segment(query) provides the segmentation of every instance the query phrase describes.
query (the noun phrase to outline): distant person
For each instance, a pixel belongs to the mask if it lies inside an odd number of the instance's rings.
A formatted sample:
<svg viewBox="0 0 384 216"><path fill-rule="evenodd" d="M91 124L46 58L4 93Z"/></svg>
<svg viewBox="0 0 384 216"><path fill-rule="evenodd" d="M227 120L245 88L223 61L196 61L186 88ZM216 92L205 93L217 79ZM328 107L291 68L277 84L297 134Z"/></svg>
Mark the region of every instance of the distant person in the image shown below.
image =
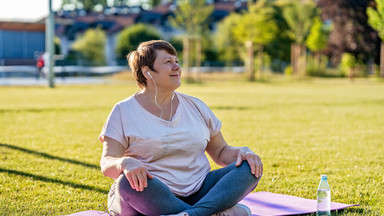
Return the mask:
<svg viewBox="0 0 384 216"><path fill-rule="evenodd" d="M106 176L116 179L111 188L108 199L108 209L111 215L159 215L202 216L218 215L245 216L251 215L250 208L237 203L256 187L262 175L263 167L260 158L247 147L232 147L226 143L221 132L221 123L207 105L197 98L175 91L181 84L181 69L178 63L176 50L170 43L160 40L142 42L136 51L131 52L128 56L129 65L141 90L133 95L119 102L115 105L105 123L99 138L103 145L103 150L100 163L102 172ZM213 171L204 152L207 152L214 162L224 167Z"/></svg>
<svg viewBox="0 0 384 216"><path fill-rule="evenodd" d="M39 55L37 59L36 68L37 68L36 77L38 80L41 76L44 77L44 75L43 71L42 71L45 64L44 65L44 60L43 55Z"/></svg>

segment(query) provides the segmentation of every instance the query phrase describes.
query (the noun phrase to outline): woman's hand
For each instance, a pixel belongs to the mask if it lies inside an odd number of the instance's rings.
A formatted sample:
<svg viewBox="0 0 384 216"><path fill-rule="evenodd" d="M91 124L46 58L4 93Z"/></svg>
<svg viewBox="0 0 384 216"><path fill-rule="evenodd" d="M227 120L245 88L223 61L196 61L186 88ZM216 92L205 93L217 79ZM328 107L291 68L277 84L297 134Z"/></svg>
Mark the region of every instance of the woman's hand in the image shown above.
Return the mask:
<svg viewBox="0 0 384 216"><path fill-rule="evenodd" d="M261 161L260 157L253 152L247 147L241 147L238 153L237 157L236 166L240 166L243 160L246 160L248 163L251 169L251 172L256 178L261 177L261 176L263 172L263 165Z"/></svg>
<svg viewBox="0 0 384 216"><path fill-rule="evenodd" d="M123 163L123 171L130 184L131 188L139 192L143 191L148 185L147 180L148 179L153 179L153 176L149 173L144 165L139 161L133 158L126 158L124 162Z"/></svg>

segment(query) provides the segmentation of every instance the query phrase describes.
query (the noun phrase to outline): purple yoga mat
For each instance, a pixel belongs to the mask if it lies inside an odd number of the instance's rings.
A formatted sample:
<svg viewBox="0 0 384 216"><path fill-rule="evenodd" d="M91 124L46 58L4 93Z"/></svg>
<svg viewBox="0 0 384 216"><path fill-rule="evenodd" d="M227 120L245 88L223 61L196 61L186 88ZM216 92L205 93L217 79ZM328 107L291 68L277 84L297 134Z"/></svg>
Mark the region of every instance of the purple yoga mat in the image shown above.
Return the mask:
<svg viewBox="0 0 384 216"><path fill-rule="evenodd" d="M264 216L283 215L290 215L307 214L316 212L317 204L316 200L302 198L294 196L280 194L276 194L268 192L258 192L256 193L252 193L246 196L240 203L244 204L250 208L253 216L257 216L260 215ZM70 216L109 216L109 214L101 211L90 210L67 215ZM332 202L331 205L331 210L337 210L342 209L353 206L358 206L358 204L347 204Z"/></svg>
<svg viewBox="0 0 384 216"><path fill-rule="evenodd" d="M87 210L89 211L85 211L74 213L66 216L111 216L107 213L102 211L91 210Z"/></svg>
<svg viewBox="0 0 384 216"><path fill-rule="evenodd" d="M317 211L317 200L307 199L294 196L280 194L276 194L268 192L258 192L256 193L252 193L246 196L240 203L246 205L251 209L252 215L256 216L259 215L266 215L270 216L275 215L291 215L306 214L313 213ZM358 204L347 204L332 202L331 205L331 210L337 210L342 209L353 206L358 206Z"/></svg>

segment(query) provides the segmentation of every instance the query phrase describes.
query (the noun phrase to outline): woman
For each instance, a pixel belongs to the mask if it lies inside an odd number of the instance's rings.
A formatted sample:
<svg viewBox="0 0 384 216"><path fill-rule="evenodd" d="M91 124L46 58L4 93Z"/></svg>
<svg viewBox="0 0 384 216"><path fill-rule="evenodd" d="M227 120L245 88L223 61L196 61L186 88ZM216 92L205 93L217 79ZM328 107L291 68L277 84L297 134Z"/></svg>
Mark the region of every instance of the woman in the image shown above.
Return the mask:
<svg viewBox="0 0 384 216"><path fill-rule="evenodd" d="M248 207L237 203L256 187L263 171L263 167L260 158L247 147L232 147L227 144L220 131L221 123L207 106L198 99L175 91L181 84L181 71L174 47L166 41L156 40L141 43L136 51L131 52L128 56L129 65L134 74L141 91L116 104L105 123L99 138L103 145L103 151L101 161L101 169L104 175L116 179L109 193L108 208L112 215L175 215L198 216L221 215L251 215ZM225 167L212 171L205 152L209 154L214 162Z"/></svg>

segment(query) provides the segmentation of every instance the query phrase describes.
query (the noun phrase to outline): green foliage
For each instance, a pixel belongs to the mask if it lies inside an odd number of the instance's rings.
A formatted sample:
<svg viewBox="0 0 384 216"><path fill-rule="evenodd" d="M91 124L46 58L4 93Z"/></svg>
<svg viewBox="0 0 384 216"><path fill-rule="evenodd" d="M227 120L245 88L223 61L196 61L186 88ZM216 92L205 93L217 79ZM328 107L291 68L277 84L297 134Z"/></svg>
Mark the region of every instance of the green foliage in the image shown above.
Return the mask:
<svg viewBox="0 0 384 216"><path fill-rule="evenodd" d="M125 28L120 34L117 39L116 52L119 59L125 59L126 55L130 52L136 49L140 43L145 41L152 40L159 40L161 37L156 28L147 25L141 24L135 24L135 25Z"/></svg>
<svg viewBox="0 0 384 216"><path fill-rule="evenodd" d="M342 70L344 74L348 74L349 72L350 71L355 68L357 64L357 60L355 56L349 53L343 53L340 65L341 72Z"/></svg>
<svg viewBox="0 0 384 216"><path fill-rule="evenodd" d="M102 7L106 7L107 5L107 0L63 0L62 3L62 8L66 8L64 7L67 6L72 5L74 8L79 9L83 9L87 11L93 11L96 5L101 5Z"/></svg>
<svg viewBox="0 0 384 216"><path fill-rule="evenodd" d="M309 55L307 58L306 71L306 75L316 77L340 77L340 74L335 74L327 73L327 69L328 61L327 57L323 55L319 56L316 55L315 58L313 55ZM316 58L320 58L321 59L316 59Z"/></svg>
<svg viewBox="0 0 384 216"><path fill-rule="evenodd" d="M91 62L92 65L104 65L106 60L105 59L105 49L106 37L105 32L99 27L95 29L89 29L85 32L83 36L77 38L73 45L73 49L81 54L84 59Z"/></svg>
<svg viewBox="0 0 384 216"><path fill-rule="evenodd" d="M178 55L178 58L181 59L182 59L181 54L182 56L183 46L183 38L181 37L172 37L169 41L176 50Z"/></svg>
<svg viewBox="0 0 384 216"><path fill-rule="evenodd" d="M203 34L207 27L207 22L208 18L213 11L213 5L206 5L205 0L186 0L179 3L178 8L174 11L175 17L170 18L170 22L174 27L185 31L188 36L199 36Z"/></svg>
<svg viewBox="0 0 384 216"><path fill-rule="evenodd" d="M383 39L384 41L384 0L375 0L377 5L376 11L374 8L370 7L367 8L368 21L369 25L377 31L382 41Z"/></svg>
<svg viewBox="0 0 384 216"><path fill-rule="evenodd" d="M272 60L271 65L271 70L278 72L284 72L284 69L290 60L290 55L291 45L293 41L288 34L289 27L283 15L284 7L287 4L282 4L277 0L272 6L275 12L273 18L275 20L278 30L278 34L276 34L272 41L265 45L264 48L265 52L269 54Z"/></svg>
<svg viewBox="0 0 384 216"><path fill-rule="evenodd" d="M161 1L162 0L149 0L149 4L150 3L152 7L156 7L156 6L160 5Z"/></svg>
<svg viewBox="0 0 384 216"><path fill-rule="evenodd" d="M367 67L366 65L362 63L362 61L355 57L353 54L349 53L343 53L339 67L339 69L343 75L351 77L357 77L366 76L368 72Z"/></svg>
<svg viewBox="0 0 384 216"><path fill-rule="evenodd" d="M255 61L260 67L256 69L260 73L264 64L262 61L263 59L263 46L268 43L272 41L276 34L278 29L274 19L274 8L272 7L272 3L266 0L261 0L254 3L250 2L248 6L248 11L244 11L241 16L241 19L233 29L233 34L235 39L240 42L243 46L250 41L253 43L253 49L257 49L258 60L261 62ZM245 62L250 61L247 56L246 52L242 55ZM254 71L251 71L250 80L253 81L253 75ZM261 74L257 74L257 78L259 78Z"/></svg>
<svg viewBox="0 0 384 216"><path fill-rule="evenodd" d="M60 38L56 37L55 36L54 40L55 54L61 54L61 49L60 45L61 43Z"/></svg>
<svg viewBox="0 0 384 216"><path fill-rule="evenodd" d="M211 34L207 31L203 32L201 37L202 47L202 53L201 60L204 61L217 61L219 57L217 51L214 46L214 42Z"/></svg>
<svg viewBox="0 0 384 216"><path fill-rule="evenodd" d="M287 76L292 76L293 72L292 68L289 64L289 66L286 66L284 70L284 74Z"/></svg>
<svg viewBox="0 0 384 216"><path fill-rule="evenodd" d="M303 44L310 31L311 26L313 25L313 21L315 17L318 17L320 12L315 3L311 2L313 1L303 3L298 1L290 1L289 4L284 7L283 15L288 24L290 28L288 32L289 36L298 44Z"/></svg>
<svg viewBox="0 0 384 216"><path fill-rule="evenodd" d="M230 15L224 18L224 20L219 23L215 35L213 36L214 40L213 41L218 50L219 56L219 60L226 61L228 66L232 62L240 59L239 49L241 49L244 45L235 39L234 33L234 29L241 19L241 15L236 13L231 13Z"/></svg>
<svg viewBox="0 0 384 216"><path fill-rule="evenodd" d="M374 58L378 64L378 58L380 46L378 46L380 40L376 32L368 23L367 7L375 5L374 0L350 1L352 0L318 0L318 4L321 6L322 16L332 22L332 30L328 45L332 49L326 49L326 55L330 57L330 62L334 67L340 63L342 53L348 52L349 53L353 53L358 59L367 64Z"/></svg>
<svg viewBox="0 0 384 216"><path fill-rule="evenodd" d="M323 27L323 24L319 16L314 19L314 23L312 27L311 28L310 33L307 39L306 40L306 44L309 49L314 52L317 52L322 50L326 47L328 40L328 36L329 32Z"/></svg>
<svg viewBox="0 0 384 216"><path fill-rule="evenodd" d="M233 30L233 34L236 40L243 43L243 44L247 41L251 41L255 44L261 44L263 45L269 43L274 37L278 30L274 19L273 18L274 14L274 10L269 1L261 0L254 4L250 3L248 7L248 11L245 11L242 15L240 20Z"/></svg>
<svg viewBox="0 0 384 216"><path fill-rule="evenodd" d="M382 146L384 138L383 110L384 102L384 84L368 80L358 80L352 85L348 84L345 79L315 79L310 81L290 82L272 79L270 83L251 83L240 81L211 81L209 85L183 84L179 91L203 99L223 123L222 132L228 143L234 146L247 146L261 156L264 166L264 175L255 191L265 191L297 196L309 199L316 199L316 191L320 174L327 174L332 191L332 201L351 204L359 203L359 206L332 213L333 216L384 215L384 175L382 171L384 150ZM0 104L0 215L28 216L37 215L66 215L81 211L92 210L106 211L108 192L113 180L102 175L99 166L102 145L97 139L104 122L115 103L138 91L134 81L114 85L59 85L54 89L42 87L0 87L0 101L6 101ZM220 167L211 161L213 169Z"/></svg>
<svg viewBox="0 0 384 216"><path fill-rule="evenodd" d="M271 56L268 55L268 53L262 52L262 62L260 62L259 56L255 57L254 62L254 68L259 68L261 63L263 64L261 66L265 68L269 68L271 65Z"/></svg>

